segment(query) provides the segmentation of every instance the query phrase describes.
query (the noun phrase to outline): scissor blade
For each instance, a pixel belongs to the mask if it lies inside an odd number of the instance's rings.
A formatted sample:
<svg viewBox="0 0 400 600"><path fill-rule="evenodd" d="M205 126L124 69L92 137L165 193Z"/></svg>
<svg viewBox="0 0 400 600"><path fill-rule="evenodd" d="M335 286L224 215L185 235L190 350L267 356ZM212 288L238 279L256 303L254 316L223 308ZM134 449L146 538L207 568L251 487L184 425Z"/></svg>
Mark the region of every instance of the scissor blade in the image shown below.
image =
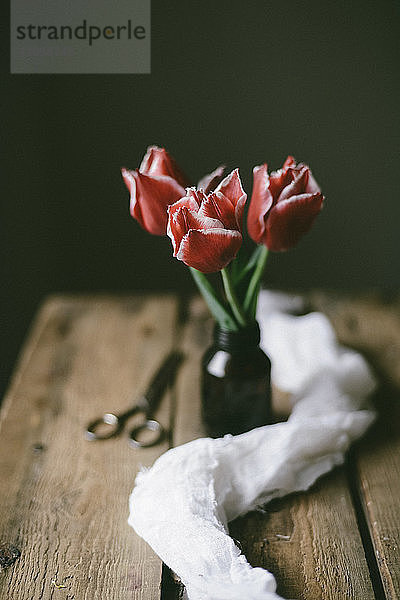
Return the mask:
<svg viewBox="0 0 400 600"><path fill-rule="evenodd" d="M151 380L145 393L143 398L146 402L146 413L151 414L156 408L168 386L168 385L172 384L179 366L183 359L183 353L176 351L172 351L167 356L160 366Z"/></svg>

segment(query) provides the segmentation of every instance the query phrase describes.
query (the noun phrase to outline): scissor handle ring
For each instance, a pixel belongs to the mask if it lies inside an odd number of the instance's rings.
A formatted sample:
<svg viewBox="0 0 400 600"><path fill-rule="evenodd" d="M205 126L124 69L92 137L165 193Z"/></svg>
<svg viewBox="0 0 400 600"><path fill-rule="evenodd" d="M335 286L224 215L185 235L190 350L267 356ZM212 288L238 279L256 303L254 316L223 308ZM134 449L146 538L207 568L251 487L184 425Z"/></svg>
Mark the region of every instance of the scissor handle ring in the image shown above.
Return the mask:
<svg viewBox="0 0 400 600"><path fill-rule="evenodd" d="M130 445L136 448L146 448L154 446L158 444L165 435L165 431L161 424L158 421L149 419L144 422L144 423L136 427L130 431L129 437L129 441ZM137 439L138 434L144 430L148 430L152 432L155 432L156 436L151 440L147 442L143 442Z"/></svg>
<svg viewBox="0 0 400 600"><path fill-rule="evenodd" d="M96 420L89 424L86 430L86 438L91 441L100 440L105 440L113 437L117 435L121 430L123 423L119 417L112 413L106 413L100 418ZM100 427L106 425L107 425L109 430L99 434L96 430Z"/></svg>

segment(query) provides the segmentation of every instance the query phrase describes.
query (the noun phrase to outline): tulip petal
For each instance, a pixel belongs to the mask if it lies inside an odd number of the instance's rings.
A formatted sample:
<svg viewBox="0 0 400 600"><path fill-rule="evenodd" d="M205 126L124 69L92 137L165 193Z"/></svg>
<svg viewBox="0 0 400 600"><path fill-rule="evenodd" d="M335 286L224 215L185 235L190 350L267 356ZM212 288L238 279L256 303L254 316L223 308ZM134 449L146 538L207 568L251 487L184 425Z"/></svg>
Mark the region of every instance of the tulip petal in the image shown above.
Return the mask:
<svg viewBox="0 0 400 600"><path fill-rule="evenodd" d="M245 206L247 198L247 194L245 192L239 199L237 202L235 209L235 217L237 229L241 232L243 228L243 219Z"/></svg>
<svg viewBox="0 0 400 600"><path fill-rule="evenodd" d="M182 218L182 223L185 227L185 234L191 229L205 229L224 228L223 223L217 219L204 216L200 212L196 213L191 211L186 207L182 207L175 216L176 219Z"/></svg>
<svg viewBox="0 0 400 600"><path fill-rule="evenodd" d="M135 171L133 170L129 170L123 167L122 169L121 167L121 174L123 178L123 180L129 192L131 192L132 185L134 185L135 184L134 179L134 175Z"/></svg>
<svg viewBox="0 0 400 600"><path fill-rule="evenodd" d="M162 161L158 160L157 162L157 157L163 154L165 150L154 145L148 147L146 153L143 158L139 168L140 172L147 174L151 174L151 170L153 163ZM160 174L168 174L164 172L165 173L157 173Z"/></svg>
<svg viewBox="0 0 400 600"><path fill-rule="evenodd" d="M316 193L321 192L320 186L318 184L313 176L311 171L309 169L309 175L308 180L305 191L306 193L310 193L312 194Z"/></svg>
<svg viewBox="0 0 400 600"><path fill-rule="evenodd" d="M171 240L173 248L173 256L175 257L179 249L182 238L181 229L180 231L179 225L176 225L175 215L169 215L167 226L167 235Z"/></svg>
<svg viewBox="0 0 400 600"><path fill-rule="evenodd" d="M177 220L177 216L183 208L187 209L192 213L198 213L202 202L206 197L204 193L200 189L199 191L194 188L188 188L186 191L186 195L172 205L168 207L168 213L167 234L171 239L174 251L174 256L176 256L182 238L187 232L189 230L182 226L181 219ZM218 220L218 227L223 226ZM204 227L204 221L202 221L201 227ZM209 219L208 222L211 223L213 219Z"/></svg>
<svg viewBox="0 0 400 600"><path fill-rule="evenodd" d="M167 214L167 207L175 202L184 195L185 191L172 177L162 176L157 177L145 175L137 170L131 171L122 168L122 176L131 194L130 203L130 210L131 214L140 224L145 229L149 232L155 235L165 235L166 231L168 215Z"/></svg>
<svg viewBox="0 0 400 600"><path fill-rule="evenodd" d="M224 178L215 190L215 193L222 192L231 202L235 207L238 201L245 193L243 189L238 169L236 167L229 175Z"/></svg>
<svg viewBox="0 0 400 600"><path fill-rule="evenodd" d="M190 185L189 181L170 154L163 148L154 145L148 147L145 155L139 168L140 172L146 175L159 176L168 176L174 179L184 188Z"/></svg>
<svg viewBox="0 0 400 600"><path fill-rule="evenodd" d="M276 202L281 193L283 189L293 181L294 177L294 168L290 167L289 168L281 169L270 174L270 179L269 184L270 190L275 202Z"/></svg>
<svg viewBox="0 0 400 600"><path fill-rule="evenodd" d="M296 161L294 157L290 155L288 155L282 167L282 170L285 171L290 167L291 168L295 168L296 166Z"/></svg>
<svg viewBox="0 0 400 600"><path fill-rule="evenodd" d="M220 200L219 203L223 202L220 193L232 203L234 210L233 215L230 215L230 211L225 211L222 216L225 226L242 231L243 222L243 216L247 195L243 189L238 169L234 169L218 186L214 192Z"/></svg>
<svg viewBox="0 0 400 600"><path fill-rule="evenodd" d="M191 229L219 229L223 227L223 224L218 220L210 218L204 217L198 213L189 210L187 206L181 206L176 212L170 213L168 222L167 231L168 236L171 238L174 250L174 256L176 256L182 239Z"/></svg>
<svg viewBox="0 0 400 600"><path fill-rule="evenodd" d="M224 229L194 230L192 228L182 239L179 250L176 257L187 265L192 267L204 273L208 273L217 272L226 267L236 255L242 243L242 235L237 231L232 231Z"/></svg>
<svg viewBox="0 0 400 600"><path fill-rule="evenodd" d="M264 242L269 249L276 252L281 251L285 251L296 245L300 239L311 227L315 219L321 210L324 198L322 194L318 192L314 194L301 194L282 201L276 204L270 211L266 226L266 234L264 238Z"/></svg>
<svg viewBox="0 0 400 600"><path fill-rule="evenodd" d="M257 243L262 243L265 232L265 220L273 204L273 198L269 188L269 177L267 163L253 168L253 189L247 219L247 227L250 237Z"/></svg>
<svg viewBox="0 0 400 600"><path fill-rule="evenodd" d="M187 188L186 193L188 197L196 201L197 205L197 207L200 207L202 203L206 198L206 193L202 190L198 190L193 187L189 187L191 188Z"/></svg>
<svg viewBox="0 0 400 600"><path fill-rule="evenodd" d="M225 165L221 165L215 169L212 173L208 174L201 178L196 187L203 190L205 194L207 194L214 190L221 180L226 167Z"/></svg>
<svg viewBox="0 0 400 600"><path fill-rule="evenodd" d="M304 192L313 194L321 191L320 187L313 176L311 171L308 166L303 163L299 163L298 167L297 168L301 170L301 169L305 167L308 168L308 179Z"/></svg>
<svg viewBox="0 0 400 600"><path fill-rule="evenodd" d="M235 207L229 199L221 192L217 192L211 193L203 200L198 214L214 219L217 219L222 222L223 226L227 229L237 229L237 226L235 214Z"/></svg>
<svg viewBox="0 0 400 600"><path fill-rule="evenodd" d="M186 192L186 195L184 196L168 207L168 215L172 215L185 205L189 210L197 212L200 205L195 198L197 198L191 193L193 189L189 188Z"/></svg>
<svg viewBox="0 0 400 600"><path fill-rule="evenodd" d="M300 171L295 172L293 181L284 188L278 198L276 203L279 203L289 198L300 194L305 193L306 187L308 182L309 174L309 169L307 166L303 166Z"/></svg>

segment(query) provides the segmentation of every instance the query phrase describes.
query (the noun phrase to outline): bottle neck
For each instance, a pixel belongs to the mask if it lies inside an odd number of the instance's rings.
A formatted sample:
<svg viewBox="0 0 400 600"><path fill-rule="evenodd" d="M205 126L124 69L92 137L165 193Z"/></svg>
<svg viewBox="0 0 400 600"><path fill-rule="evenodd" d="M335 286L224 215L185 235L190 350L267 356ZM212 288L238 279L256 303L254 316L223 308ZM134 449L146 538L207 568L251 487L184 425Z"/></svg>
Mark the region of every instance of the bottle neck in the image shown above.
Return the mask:
<svg viewBox="0 0 400 600"><path fill-rule="evenodd" d="M241 329L237 331L231 331L223 329L218 325L215 326L214 333L214 342L217 347L227 352L232 353L246 352L248 350L257 348L260 342L260 329L256 320L253 324Z"/></svg>

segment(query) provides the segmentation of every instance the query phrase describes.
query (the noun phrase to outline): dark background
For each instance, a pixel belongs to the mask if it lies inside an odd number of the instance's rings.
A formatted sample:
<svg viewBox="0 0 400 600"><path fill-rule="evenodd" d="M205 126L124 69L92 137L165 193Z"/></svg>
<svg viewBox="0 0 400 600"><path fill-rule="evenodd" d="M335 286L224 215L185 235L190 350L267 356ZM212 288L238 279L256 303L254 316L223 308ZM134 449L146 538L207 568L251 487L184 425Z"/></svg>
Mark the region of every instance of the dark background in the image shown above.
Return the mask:
<svg viewBox="0 0 400 600"><path fill-rule="evenodd" d="M289 253L271 256L265 282L276 287L399 288L399 230L398 164L400 89L398 71L400 27L400 8L395 0L311 2L244 1L152 1L152 75L9 75L8 46L2 54L2 132L3 150L1 259L2 373L4 385L32 317L41 299L51 291L189 290L193 284L184 265L171 257L169 240L148 235L128 216L129 197L118 172L121 166L137 167L149 143L166 146L194 181L223 161L231 168L239 165L247 192L251 190L251 167L267 160L272 168L278 168L289 152L310 165L327 198L326 207L311 232Z"/></svg>

